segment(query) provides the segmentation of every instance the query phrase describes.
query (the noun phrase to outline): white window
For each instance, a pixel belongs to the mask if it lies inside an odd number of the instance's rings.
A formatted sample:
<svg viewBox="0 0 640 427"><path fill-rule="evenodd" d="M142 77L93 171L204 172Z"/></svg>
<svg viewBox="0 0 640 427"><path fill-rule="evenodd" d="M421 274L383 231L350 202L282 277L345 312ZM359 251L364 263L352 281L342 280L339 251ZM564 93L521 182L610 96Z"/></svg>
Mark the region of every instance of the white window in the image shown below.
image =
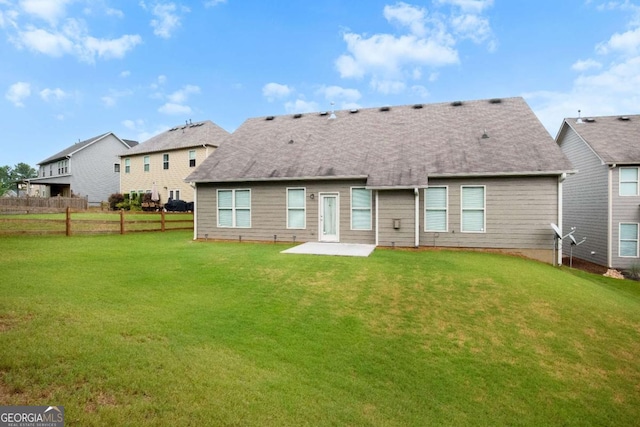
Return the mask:
<svg viewBox="0 0 640 427"><path fill-rule="evenodd" d="M481 233L485 232L485 186L461 186L461 232L477 232Z"/></svg>
<svg viewBox="0 0 640 427"><path fill-rule="evenodd" d="M639 168L635 167L621 167L619 170L619 196L638 196L638 172Z"/></svg>
<svg viewBox="0 0 640 427"><path fill-rule="evenodd" d="M441 187L428 187L425 191L425 231L436 232L445 232L448 228L447 216L448 206L448 189L445 185Z"/></svg>
<svg viewBox="0 0 640 427"><path fill-rule="evenodd" d="M196 165L196 151L194 150L190 150L189 153L189 167L195 167Z"/></svg>
<svg viewBox="0 0 640 427"><path fill-rule="evenodd" d="M149 172L150 170L150 156L144 156L144 172Z"/></svg>
<svg viewBox="0 0 640 427"><path fill-rule="evenodd" d="M287 188L287 229L306 229L306 192L305 188Z"/></svg>
<svg viewBox="0 0 640 427"><path fill-rule="evenodd" d="M351 188L351 230L372 230L372 191L364 188Z"/></svg>
<svg viewBox="0 0 640 427"><path fill-rule="evenodd" d="M638 223L620 223L619 228L619 257L638 257Z"/></svg>
<svg viewBox="0 0 640 427"><path fill-rule="evenodd" d="M167 153L163 154L163 168L164 170L168 170L169 168L169 155L170 154Z"/></svg>
<svg viewBox="0 0 640 427"><path fill-rule="evenodd" d="M218 227L251 228L251 193L249 189L237 190L218 190L217 195Z"/></svg>
<svg viewBox="0 0 640 427"><path fill-rule="evenodd" d="M131 162L130 158L126 158L128 159L125 159L125 173L130 173L130 162Z"/></svg>

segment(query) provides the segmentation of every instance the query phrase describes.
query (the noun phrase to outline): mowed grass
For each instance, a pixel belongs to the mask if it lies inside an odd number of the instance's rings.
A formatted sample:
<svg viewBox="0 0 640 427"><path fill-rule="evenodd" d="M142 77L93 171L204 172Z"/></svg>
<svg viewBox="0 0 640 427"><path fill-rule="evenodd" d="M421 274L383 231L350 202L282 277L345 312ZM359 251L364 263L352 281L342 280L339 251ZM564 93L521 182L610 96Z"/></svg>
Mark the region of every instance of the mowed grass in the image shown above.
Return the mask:
<svg viewBox="0 0 640 427"><path fill-rule="evenodd" d="M376 250L369 258L329 257L279 254L288 245L194 242L189 232L124 235L0 237L0 405L63 405L68 426L133 425L181 425L298 426L304 425L439 426L552 425L635 426L640 421L640 288L637 282L615 280L507 256L449 251Z"/></svg>

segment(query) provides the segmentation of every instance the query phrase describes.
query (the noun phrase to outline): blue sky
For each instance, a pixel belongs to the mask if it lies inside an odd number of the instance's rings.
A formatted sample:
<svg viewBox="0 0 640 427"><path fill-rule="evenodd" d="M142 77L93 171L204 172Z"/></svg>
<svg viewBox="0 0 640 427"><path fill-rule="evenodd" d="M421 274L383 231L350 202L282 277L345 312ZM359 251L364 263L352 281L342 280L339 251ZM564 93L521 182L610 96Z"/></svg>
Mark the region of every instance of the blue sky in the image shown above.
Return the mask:
<svg viewBox="0 0 640 427"><path fill-rule="evenodd" d="M327 110L336 109L502 97L523 96L554 138L564 117L589 116L640 113L640 1L572 0L507 0L355 1L163 0L0 0L0 166L26 162L32 166L74 143L112 130L121 138L142 141L185 120L211 120L231 132L249 117Z"/></svg>

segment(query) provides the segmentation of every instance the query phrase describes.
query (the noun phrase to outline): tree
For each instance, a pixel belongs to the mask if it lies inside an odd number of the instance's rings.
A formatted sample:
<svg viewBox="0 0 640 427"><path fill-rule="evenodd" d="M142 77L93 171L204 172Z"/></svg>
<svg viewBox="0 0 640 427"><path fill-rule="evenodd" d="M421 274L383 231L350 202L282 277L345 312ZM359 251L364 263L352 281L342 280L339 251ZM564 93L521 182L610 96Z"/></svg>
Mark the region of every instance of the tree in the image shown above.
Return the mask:
<svg viewBox="0 0 640 427"><path fill-rule="evenodd" d="M17 194L19 194L19 189L24 180L37 177L37 171L26 163L20 162L12 168L8 165L0 167L0 196L10 189L15 188Z"/></svg>

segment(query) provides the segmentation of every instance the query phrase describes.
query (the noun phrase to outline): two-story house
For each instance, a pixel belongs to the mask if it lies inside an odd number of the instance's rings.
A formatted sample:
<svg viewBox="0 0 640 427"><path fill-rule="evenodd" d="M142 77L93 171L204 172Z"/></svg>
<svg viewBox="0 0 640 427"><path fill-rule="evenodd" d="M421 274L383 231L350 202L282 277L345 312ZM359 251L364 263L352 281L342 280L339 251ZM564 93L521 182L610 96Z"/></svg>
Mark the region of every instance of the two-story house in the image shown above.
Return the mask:
<svg viewBox="0 0 640 427"><path fill-rule="evenodd" d="M640 262L639 241L640 213L639 174L640 166L640 115L628 115L565 119L556 138L558 145L577 170L576 174L568 177L564 183L563 205L563 233L567 233L572 227L576 228L575 235L577 240L588 238L583 244L573 247L573 256L610 268L627 269ZM565 240L563 248L566 255L572 247Z"/></svg>
<svg viewBox="0 0 640 427"><path fill-rule="evenodd" d="M108 132L86 140L78 142L38 163L38 177L29 180L31 186L38 186L40 197L52 197L60 195L64 197L79 196L87 198L89 205L98 205L102 202L108 200L109 195L118 192L120 172L120 155L122 151L130 149L138 144L136 141L121 139L112 132Z"/></svg>
<svg viewBox="0 0 640 427"><path fill-rule="evenodd" d="M151 138L130 150L122 151L121 156L123 165L120 175L120 192L131 194L136 193L141 194L151 192L154 184L163 204L170 199L190 201L194 201L194 189L183 180L202 162L208 157L229 134L223 129L212 122L208 121L187 123L183 125L174 127Z"/></svg>

